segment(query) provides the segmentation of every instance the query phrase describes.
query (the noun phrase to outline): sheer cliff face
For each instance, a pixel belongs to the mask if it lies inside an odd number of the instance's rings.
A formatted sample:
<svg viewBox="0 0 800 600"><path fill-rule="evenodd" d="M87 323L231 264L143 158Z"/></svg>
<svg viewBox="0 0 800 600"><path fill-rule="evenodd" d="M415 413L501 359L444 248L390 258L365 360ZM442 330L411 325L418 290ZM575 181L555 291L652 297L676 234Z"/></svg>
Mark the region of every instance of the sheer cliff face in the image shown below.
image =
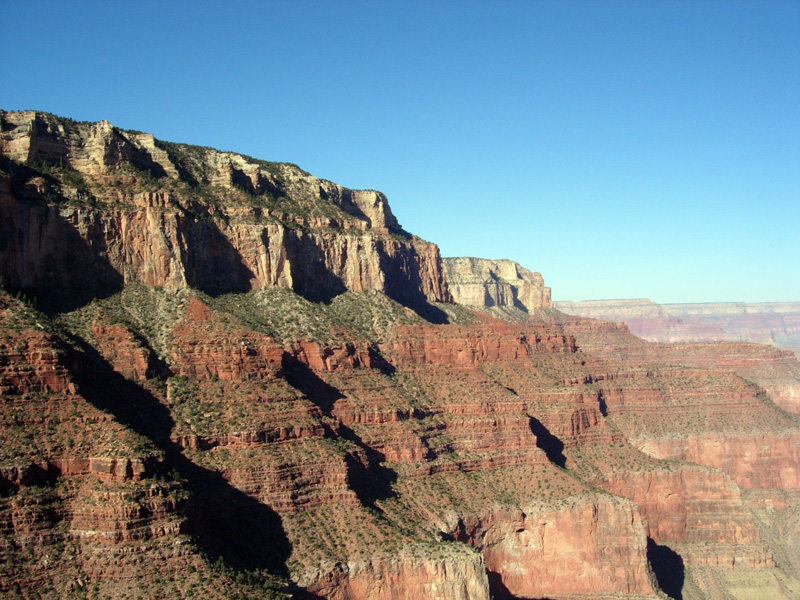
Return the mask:
<svg viewBox="0 0 800 600"><path fill-rule="evenodd" d="M39 112L2 113L0 148L6 159L0 172L0 206L2 210L0 271L8 287L28 290L71 289L84 293L108 292L133 282L175 290L190 286L214 294L277 286L288 288L311 298L326 300L345 291L379 290L404 304L451 301L437 247L403 232L380 192L351 190L311 176L293 165L264 162L228 152L160 142L148 134L121 131L107 123L77 123Z"/></svg>
<svg viewBox="0 0 800 600"><path fill-rule="evenodd" d="M455 302L468 306L481 307L514 307L527 311L533 311L538 308L547 308L552 307L550 288L545 287L541 274L532 272L509 260L494 260L466 257L444 258L446 278Z"/></svg>

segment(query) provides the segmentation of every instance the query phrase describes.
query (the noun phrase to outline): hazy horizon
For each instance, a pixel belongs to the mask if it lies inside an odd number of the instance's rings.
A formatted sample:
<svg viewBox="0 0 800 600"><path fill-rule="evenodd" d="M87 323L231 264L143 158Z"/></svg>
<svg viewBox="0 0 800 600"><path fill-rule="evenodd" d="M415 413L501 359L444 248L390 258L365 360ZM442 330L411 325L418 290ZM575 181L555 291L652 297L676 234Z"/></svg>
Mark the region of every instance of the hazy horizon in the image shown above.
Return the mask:
<svg viewBox="0 0 800 600"><path fill-rule="evenodd" d="M714 302L686 302L670 303L656 302L648 298L597 298L595 299L573 300L554 300L555 303L566 302L575 304L597 302L625 302L644 301L653 302L654 304L672 306L677 305L712 304L725 304L748 305L758 304L759 305L772 305L795 304L800 305L800 301L795 301L791 300L785 301L779 301L757 302L753 303L749 302L730 301Z"/></svg>
<svg viewBox="0 0 800 600"><path fill-rule="evenodd" d="M160 139L209 146L269 160L291 162L314 175L350 187L383 191L403 228L439 245L443 255L510 259L543 276L556 301L645 298L661 304L719 302L786 302L800 300L800 40L800 3L794 2L309 2L42 3L0 0L4 29L0 47L6 59L0 103L3 110L40 110L79 120L107 120L118 127L150 132Z"/></svg>

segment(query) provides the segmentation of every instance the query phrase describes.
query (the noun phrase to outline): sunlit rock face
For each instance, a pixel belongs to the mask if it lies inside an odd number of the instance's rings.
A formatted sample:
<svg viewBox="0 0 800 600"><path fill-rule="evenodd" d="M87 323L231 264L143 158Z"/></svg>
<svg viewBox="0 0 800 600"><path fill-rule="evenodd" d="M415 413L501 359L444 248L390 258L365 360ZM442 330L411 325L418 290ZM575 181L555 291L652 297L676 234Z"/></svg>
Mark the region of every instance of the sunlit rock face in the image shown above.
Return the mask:
<svg viewBox="0 0 800 600"><path fill-rule="evenodd" d="M378 290L405 304L451 301L437 247L403 232L381 192L353 190L311 176L292 164L263 162L239 154L157 141L152 135L120 130L107 123L77 123L42 112L3 113L0 149L10 161L8 172L0 176L0 206L4 214L0 232L5 241L0 267L5 284L15 289L53 288L102 293L133 282L175 290L191 287L213 294L240 292L268 287L285 287L314 299L327 300L345 291Z"/></svg>
<svg viewBox="0 0 800 600"><path fill-rule="evenodd" d="M545 287L541 274L532 272L511 260L494 260L466 257L444 259L446 278L455 302L468 306L483 307L505 306L518 308L529 311L544 307L552 307L550 288Z"/></svg>

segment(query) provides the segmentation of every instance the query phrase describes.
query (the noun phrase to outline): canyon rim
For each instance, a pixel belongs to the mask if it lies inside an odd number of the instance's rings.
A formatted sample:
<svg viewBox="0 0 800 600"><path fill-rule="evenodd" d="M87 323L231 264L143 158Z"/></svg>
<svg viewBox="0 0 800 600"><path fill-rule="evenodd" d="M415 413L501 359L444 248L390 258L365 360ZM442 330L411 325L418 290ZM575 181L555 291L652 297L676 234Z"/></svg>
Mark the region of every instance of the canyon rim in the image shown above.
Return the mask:
<svg viewBox="0 0 800 600"><path fill-rule="evenodd" d="M634 336L626 326L557 311L541 275L508 260L441 258L438 247L402 229L381 192L346 189L288 164L155 139L153 135L29 111L0 113L0 416L4 438L0 458L0 593L11 598L168 598L489 599L795 598L800 596L800 366L793 352L741 341L658 344Z"/></svg>

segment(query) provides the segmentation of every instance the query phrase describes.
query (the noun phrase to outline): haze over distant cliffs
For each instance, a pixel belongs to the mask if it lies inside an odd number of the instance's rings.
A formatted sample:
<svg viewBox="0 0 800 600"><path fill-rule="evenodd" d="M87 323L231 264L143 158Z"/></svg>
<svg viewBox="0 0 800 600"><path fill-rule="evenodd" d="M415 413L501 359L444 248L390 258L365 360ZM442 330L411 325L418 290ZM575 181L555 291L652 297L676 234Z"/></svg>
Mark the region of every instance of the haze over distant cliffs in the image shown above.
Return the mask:
<svg viewBox="0 0 800 600"><path fill-rule="evenodd" d="M554 304L556 308L568 314L625 323L632 333L650 341L659 342L702 341L744 341L767 344L796 351L800 350L800 302L746 303L716 303L658 304L646 299L629 300L603 300L576 302L559 301Z"/></svg>

